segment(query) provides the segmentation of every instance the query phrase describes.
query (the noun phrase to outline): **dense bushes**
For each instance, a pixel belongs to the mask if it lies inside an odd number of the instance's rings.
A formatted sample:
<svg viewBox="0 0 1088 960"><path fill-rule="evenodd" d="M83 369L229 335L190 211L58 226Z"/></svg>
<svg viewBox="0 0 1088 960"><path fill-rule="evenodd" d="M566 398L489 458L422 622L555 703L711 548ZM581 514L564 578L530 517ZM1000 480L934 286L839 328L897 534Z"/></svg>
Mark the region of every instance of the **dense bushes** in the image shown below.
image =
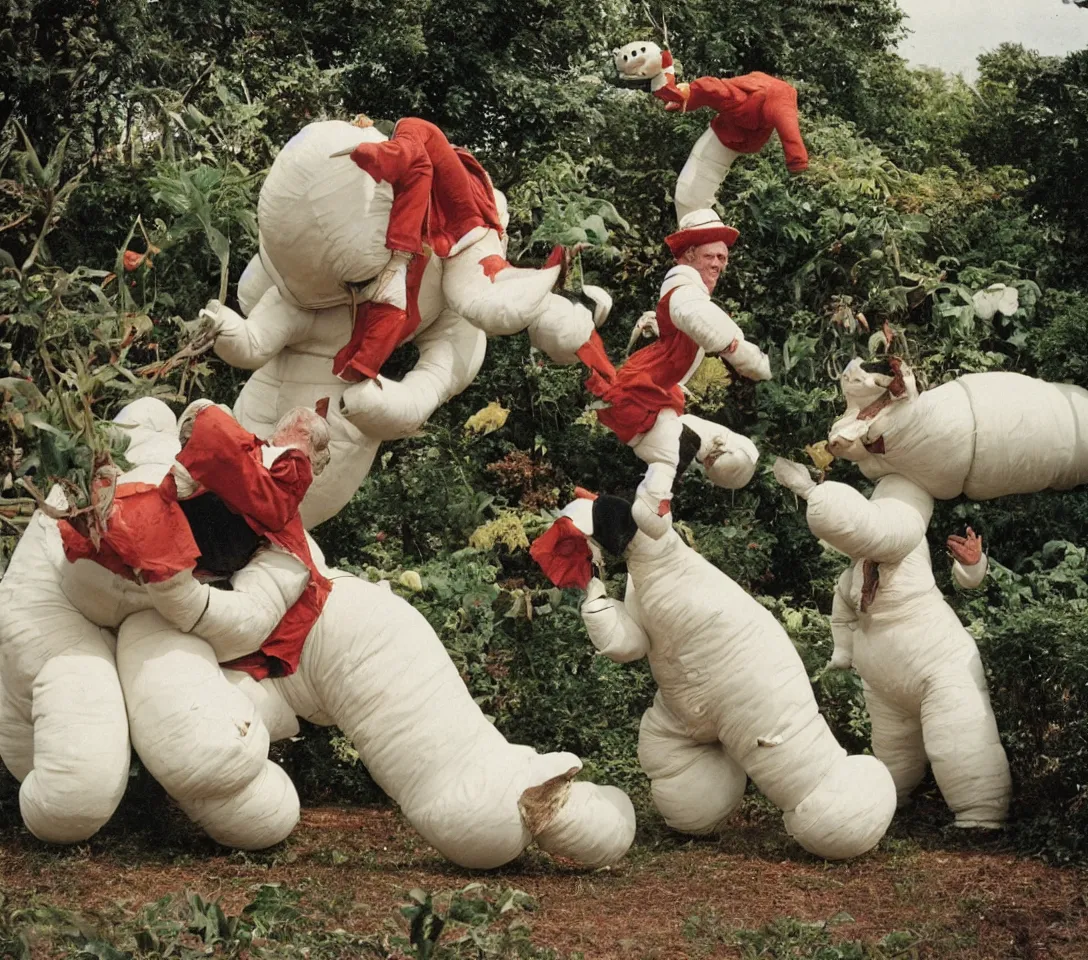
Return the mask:
<svg viewBox="0 0 1088 960"><path fill-rule="evenodd" d="M530 2L512 25L492 2L355 3L348 19L322 1L301 15L290 5L160 3L150 8L122 1L104 18L20 17L0 30L0 54L19 81L0 103L0 360L13 380L5 380L1 509L5 551L32 505L14 484L21 474L66 474L78 487L103 440L90 419L148 391L179 405L197 394L230 401L245 375L204 356L162 367L191 334L186 325L227 274L235 282L255 243L253 215L262 172L284 139L309 119L367 112L383 124L406 112L428 116L479 153L511 200L513 254L539 258L554 240L590 240L574 273L612 289L617 304L603 337L619 358L634 318L657 299L675 172L710 117L667 115L653 99L615 84L606 52L630 30L624 3ZM908 69L886 50L900 23L895 4L791 5L763 1L664 5L684 75L766 69L797 81L812 166L802 177L786 173L777 143L736 163L720 196L725 215L742 233L719 293L738 322L771 353L775 380L755 386L708 368L691 409L753 436L764 453L803 458L841 408L835 377L852 357L904 352L930 385L964 372L1006 368L1088 386L1088 289L1083 285L1082 180L1074 148L1084 120L1083 55L1059 62L1006 47L984 58L980 99L958 80ZM634 748L639 718L654 690L645 663L619 667L594 656L578 619L576 594L549 589L523 548L578 485L624 494L634 490L642 465L587 416L580 370L549 365L521 337L492 342L478 382L438 413L423 435L383 447L374 472L351 505L316 533L330 560L372 578L386 577L430 619L483 708L512 739L580 752L590 772L641 790ZM1081 552L1049 541L1088 544L1088 494L1076 492L979 504L939 503L930 531L938 576L950 598L943 539L971 522L1004 568L980 597L953 597L982 647L1016 781L1018 837L1026 849L1082 858L1088 838L1086 730L1088 577ZM856 676L822 670L832 648L827 623L832 586L845 561L816 543L794 503L770 478L768 456L747 490L729 494L688 475L675 499L682 531L698 549L774 610L801 651L830 724L849 749L863 749L869 732ZM309 726L279 753L309 799L373 797L345 741ZM997 281L1018 287L1021 310L982 321L969 303L973 292ZM465 419L494 400L510 411L504 427L482 436L464 430ZM840 461L830 476L865 486L856 470ZM48 60L68 28L64 64ZM610 589L622 590L624 570L609 568Z"/></svg>

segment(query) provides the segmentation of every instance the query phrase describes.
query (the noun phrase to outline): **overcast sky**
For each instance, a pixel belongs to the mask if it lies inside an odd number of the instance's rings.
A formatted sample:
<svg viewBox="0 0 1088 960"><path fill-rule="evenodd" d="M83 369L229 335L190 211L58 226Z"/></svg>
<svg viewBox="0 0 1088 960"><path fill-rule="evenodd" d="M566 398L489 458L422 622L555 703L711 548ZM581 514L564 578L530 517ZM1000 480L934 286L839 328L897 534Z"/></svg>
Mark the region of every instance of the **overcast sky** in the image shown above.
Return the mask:
<svg viewBox="0 0 1088 960"><path fill-rule="evenodd" d="M975 79L977 72L975 61L978 54L996 47L1003 42L1016 42L1049 55L1059 55L1088 47L1088 9L1080 9L1061 0L897 0L909 18L906 25L914 32L899 46L899 52L912 64L939 67L950 72L962 72L969 81Z"/></svg>

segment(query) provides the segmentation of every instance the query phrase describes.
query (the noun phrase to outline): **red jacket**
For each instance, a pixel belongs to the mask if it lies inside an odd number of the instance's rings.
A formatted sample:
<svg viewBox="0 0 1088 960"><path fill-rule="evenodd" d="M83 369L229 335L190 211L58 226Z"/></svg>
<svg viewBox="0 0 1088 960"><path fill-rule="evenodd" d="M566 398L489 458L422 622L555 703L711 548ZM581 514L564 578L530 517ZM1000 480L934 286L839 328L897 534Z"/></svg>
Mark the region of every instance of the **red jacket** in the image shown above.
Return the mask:
<svg viewBox="0 0 1088 960"><path fill-rule="evenodd" d="M636 436L652 428L661 409L673 409L679 416L684 411L684 395L679 385L701 352L700 346L689 336L676 328L670 316L669 301L677 288L673 287L659 301L655 310L660 336L655 342L636 351L611 378L594 371L585 384L592 393L611 405L597 411L598 420L614 432L621 442L628 443Z"/></svg>
<svg viewBox="0 0 1088 960"><path fill-rule="evenodd" d="M785 152L787 167L791 172L804 171L808 165L808 154L799 130L796 89L784 81L760 72L754 72L726 80L703 76L689 84L687 97L672 83L658 89L654 95L668 103L679 104L684 112L709 106L718 112L711 125L721 143L728 148L744 154L756 153L764 146L773 132L777 130Z"/></svg>

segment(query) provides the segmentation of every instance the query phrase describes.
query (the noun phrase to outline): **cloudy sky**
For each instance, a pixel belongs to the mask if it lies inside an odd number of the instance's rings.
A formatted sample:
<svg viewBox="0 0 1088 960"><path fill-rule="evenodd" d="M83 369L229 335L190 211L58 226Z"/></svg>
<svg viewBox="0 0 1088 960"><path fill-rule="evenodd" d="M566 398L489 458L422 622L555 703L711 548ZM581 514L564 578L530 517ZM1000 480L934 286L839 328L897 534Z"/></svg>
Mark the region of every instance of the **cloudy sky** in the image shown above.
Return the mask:
<svg viewBox="0 0 1088 960"><path fill-rule="evenodd" d="M1058 55L1088 47L1088 9L1080 9L1061 0L899 0L899 4L909 17L907 27L914 31L899 47L900 53L912 64L940 67L951 72L962 72L970 81L976 77L975 59L979 53L992 49L1003 42L1017 42L1046 54Z"/></svg>

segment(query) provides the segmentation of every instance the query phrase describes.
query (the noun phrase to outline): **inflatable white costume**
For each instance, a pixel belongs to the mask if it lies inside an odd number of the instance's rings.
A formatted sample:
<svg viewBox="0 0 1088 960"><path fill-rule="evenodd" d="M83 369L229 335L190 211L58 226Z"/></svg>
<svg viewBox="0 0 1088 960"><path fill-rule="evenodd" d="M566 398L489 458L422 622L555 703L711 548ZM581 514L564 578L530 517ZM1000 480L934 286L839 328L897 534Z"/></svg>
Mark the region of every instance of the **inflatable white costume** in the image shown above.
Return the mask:
<svg viewBox="0 0 1088 960"><path fill-rule="evenodd" d="M213 300L206 308L218 355L233 366L257 371L243 389L234 409L240 422L261 437L285 410L331 397L329 418L333 436L331 466L315 484L302 509L307 528L338 513L367 475L380 442L412 435L440 405L469 386L483 363L487 337L528 331L531 343L559 364L575 363L612 305L606 291L587 285L584 304L549 292L561 269L525 270L505 265L506 238L493 229L477 228L443 259L431 255L417 275L418 288L410 291L418 307L418 321L385 347L410 340L420 349L418 363L399 383L373 372L361 382L344 381L333 374L334 361L352 338L356 305L387 295L377 279L392 261L385 243L395 191L388 181L377 181L345 156L356 146L387 142L381 132L335 120L309 124L280 151L262 187L258 211L261 247L238 283L242 315ZM494 190L498 218L505 225L505 198Z"/></svg>
<svg viewBox="0 0 1088 960"><path fill-rule="evenodd" d="M628 503L612 496L572 501L549 531L532 545L532 554L555 584L588 589L581 613L596 650L619 663L647 657L659 688L653 705L642 717L638 759L651 781L654 803L672 828L694 834L712 833L741 802L748 776L782 812L787 831L810 852L833 860L858 856L877 844L891 821L896 806L895 787L885 766L873 757L846 755L820 715L805 669L788 636L769 611L682 541L674 529L655 541L637 529ZM624 601L608 599L601 581L591 577L592 558L601 547L627 560L628 582Z"/></svg>
<svg viewBox="0 0 1088 960"><path fill-rule="evenodd" d="M34 689L34 748L45 731L79 762L72 774L56 765L48 769L55 788L40 836L60 842L85 838L104 822L122 793L129 752L122 719L126 704L133 743L146 766L193 819L223 844L254 850L280 841L293 829L298 817L298 796L282 769L268 760L269 741L297 733L297 715L320 724L338 724L352 740L374 778L399 805L419 832L449 858L468 868L505 864L534 840L542 849L595 866L619 860L634 838L634 813L627 796L617 789L571 780L582 764L571 753L542 754L507 742L476 706L437 636L421 615L387 589L325 567L316 545L307 539L311 561L329 585L328 594L302 648L294 672L257 681L251 674L220 667L214 645L164 618L133 583L101 567L95 597L77 597L89 612L126 612L118 631L116 672L109 633L85 620L64 597L64 635L78 637L71 623L85 624L102 648L85 653L71 642L50 659L39 611L64 581L66 563L54 522L38 514L32 523L57 540L52 571L28 570L38 555L34 541L11 562L12 589L22 582L27 604L4 609L0 627L5 709L22 674L8 668L13 652L41 648L41 674L80 672L56 703L50 689ZM236 591L246 584L271 622L284 622L299 590L298 578L284 577L283 565L251 562L231 579ZM139 401L142 424L164 440L138 469L142 483L166 474L179 447L172 414L158 401ZM30 751L26 723L19 729L4 725L0 749L12 770L25 776L39 755ZM113 804L93 823L83 823L97 810L86 801L100 794ZM85 740L79 731L102 715L99 726L112 737ZM118 772L102 763L108 745L122 765ZM251 624L240 611L233 626L239 638ZM112 774L100 787L93 777L94 767ZM218 656L236 658L240 649L233 645ZM174 466L180 494L186 476ZM129 458L139 463L140 451L130 448ZM34 596L25 584L40 583Z"/></svg>
<svg viewBox="0 0 1088 960"><path fill-rule="evenodd" d="M699 435L687 440L697 444L705 466L711 441L724 457L720 469L706 471L713 483L735 489L744 486L753 475L759 454L751 440L704 420L685 424L683 384L693 375L707 352L717 354L743 376L757 381L771 378L770 360L710 297L729 259L729 247L737 240L738 231L725 225L713 210L700 210L682 219L679 230L666 237L666 243L678 262L666 275L654 316L657 340L635 351L617 372L609 362L593 370L585 386L597 399L597 417L648 466L637 492L633 511L640 530L652 537L662 536L671 526L671 493L682 462L686 424Z"/></svg>
<svg viewBox="0 0 1088 960"><path fill-rule="evenodd" d="M851 487L835 482L815 483L803 465L779 459L774 466L778 481L807 501L807 521L813 534L854 560L838 580L832 607L833 668L848 669L853 665L862 679L872 726L872 750L891 772L902 805L923 777L928 762L958 827L997 827L1006 820L1012 781L996 723L977 646L936 587L926 535L934 499L914 482L893 474L879 481L869 500ZM957 558L953 573L961 586L976 586L985 574L985 555L966 568Z"/></svg>
<svg viewBox="0 0 1088 960"><path fill-rule="evenodd" d="M835 455L855 462L870 480L897 473L914 481L936 499L950 499L963 494L972 499L985 500L1012 494L1071 489L1088 481L1088 390L1072 385L1050 383L1016 373L992 372L966 375L920 393L908 365L893 357L886 372L870 372L856 359L844 371L841 382L848 409L830 428L828 448Z"/></svg>

